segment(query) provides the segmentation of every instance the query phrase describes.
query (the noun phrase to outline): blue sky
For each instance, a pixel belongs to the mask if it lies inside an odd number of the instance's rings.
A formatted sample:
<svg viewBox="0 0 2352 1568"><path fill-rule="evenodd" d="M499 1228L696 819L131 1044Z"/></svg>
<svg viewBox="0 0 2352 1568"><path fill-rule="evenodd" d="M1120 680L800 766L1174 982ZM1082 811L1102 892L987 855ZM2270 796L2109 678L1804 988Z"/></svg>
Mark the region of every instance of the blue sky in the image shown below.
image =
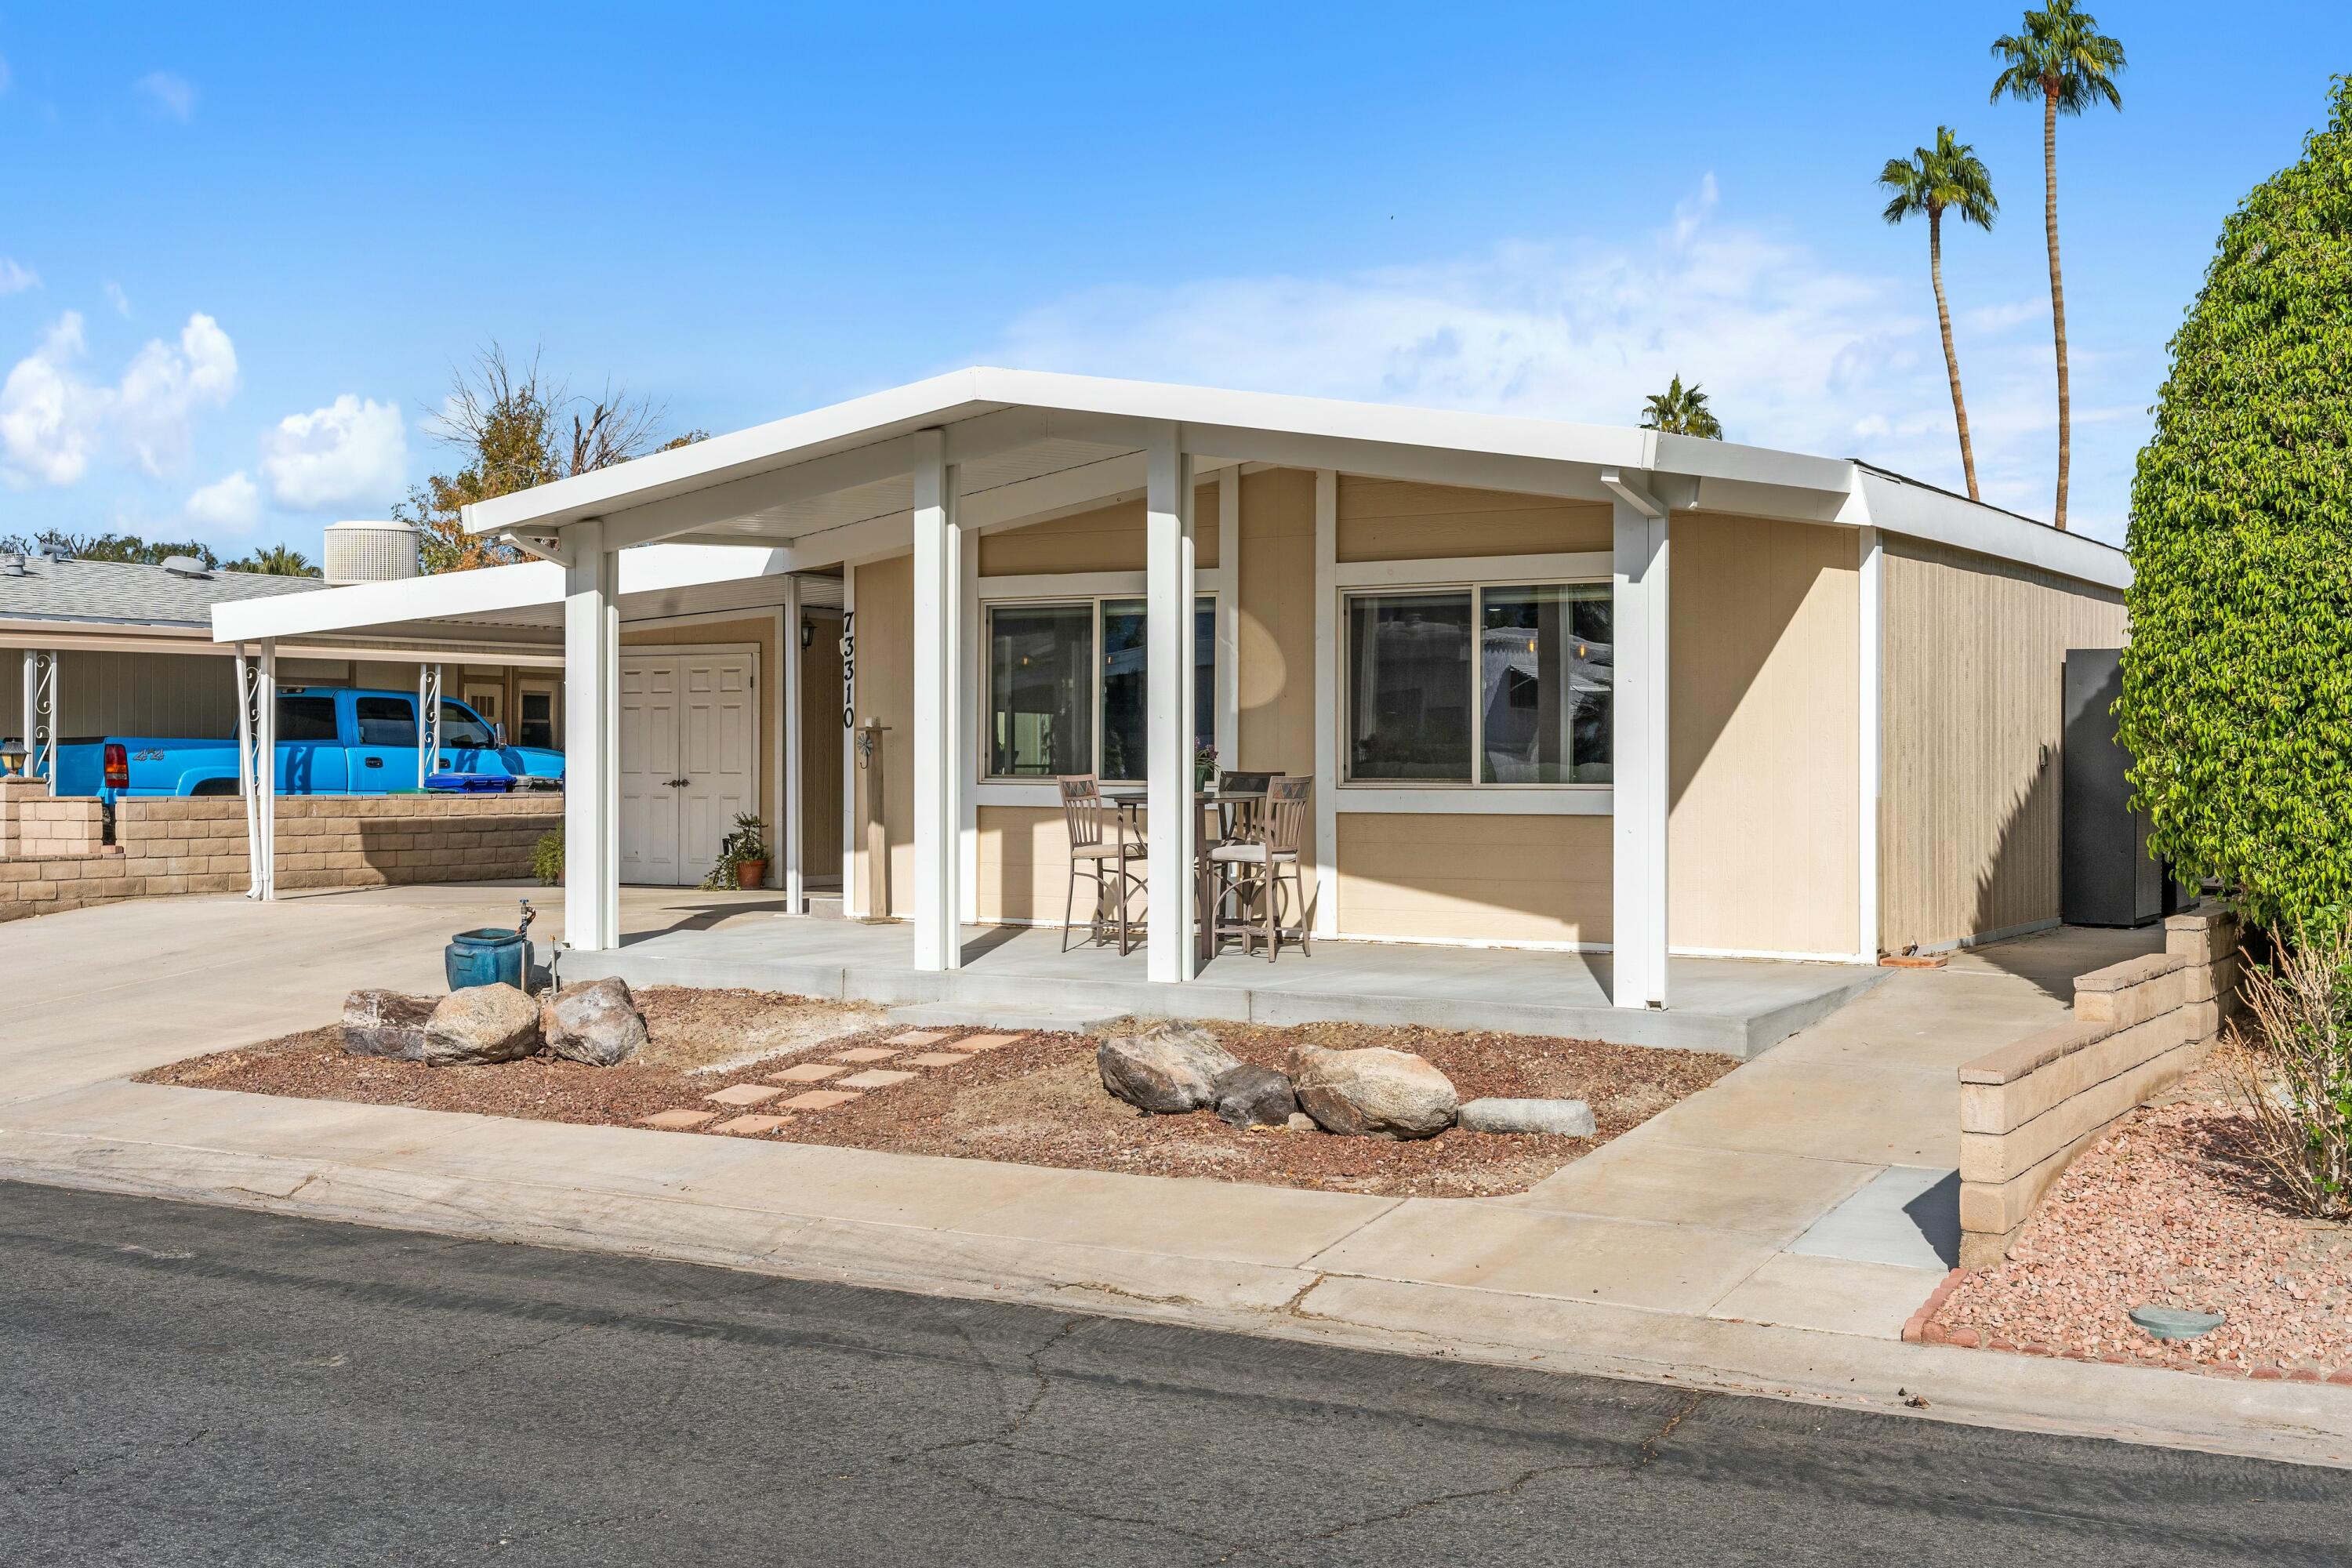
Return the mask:
<svg viewBox="0 0 2352 1568"><path fill-rule="evenodd" d="M448 457L425 426L457 363L495 338L593 392L609 379L666 404L672 426L729 429L969 363L989 363L1627 423L1672 373L1706 384L1732 438L1869 458L1957 488L1960 474L1919 226L1885 226L1874 172L1950 122L1990 164L2003 209L1995 233L1948 233L1945 266L1987 499L2046 517L2055 456L2037 108L1988 104L1990 38L2019 23L2015 5L1706 5L1622 6L845 7L154 6L0 7L0 531L51 527L197 535L232 551L282 539L314 554L324 521L380 514ZM2132 466L2173 330L2235 200L2296 153L2323 111L2329 69L2352 69L2352 6L2276 5L2236 11L2225 70L2210 6L2095 4L2129 51L2124 109L2060 124L2060 188L2075 402L2074 522L2119 541Z"/></svg>

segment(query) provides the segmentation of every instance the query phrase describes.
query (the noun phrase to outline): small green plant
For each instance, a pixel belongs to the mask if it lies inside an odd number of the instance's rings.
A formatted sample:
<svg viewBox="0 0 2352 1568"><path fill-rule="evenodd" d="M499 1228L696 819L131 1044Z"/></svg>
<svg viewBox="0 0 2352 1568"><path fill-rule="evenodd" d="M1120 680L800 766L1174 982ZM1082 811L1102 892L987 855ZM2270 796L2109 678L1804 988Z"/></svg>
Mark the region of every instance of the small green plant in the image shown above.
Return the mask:
<svg viewBox="0 0 2352 1568"><path fill-rule="evenodd" d="M2273 963L2248 969L2243 990L2253 1015L2253 1026L2239 1031L2234 1089L2254 1132L2255 1154L2299 1210L2311 1216L2339 1219L2352 1215L2352 923L2342 910L2330 910L2325 925L2305 926L2291 942L2274 934Z"/></svg>
<svg viewBox="0 0 2352 1568"><path fill-rule="evenodd" d="M533 877L542 886L556 886L562 881L564 867L564 831L559 826L541 836L535 844L532 855L531 867Z"/></svg>
<svg viewBox="0 0 2352 1568"><path fill-rule="evenodd" d="M755 864L763 869L772 856L764 837L766 824L753 814L739 814L735 819L735 830L724 837L718 859L700 885L706 889L733 889L744 885L744 867Z"/></svg>

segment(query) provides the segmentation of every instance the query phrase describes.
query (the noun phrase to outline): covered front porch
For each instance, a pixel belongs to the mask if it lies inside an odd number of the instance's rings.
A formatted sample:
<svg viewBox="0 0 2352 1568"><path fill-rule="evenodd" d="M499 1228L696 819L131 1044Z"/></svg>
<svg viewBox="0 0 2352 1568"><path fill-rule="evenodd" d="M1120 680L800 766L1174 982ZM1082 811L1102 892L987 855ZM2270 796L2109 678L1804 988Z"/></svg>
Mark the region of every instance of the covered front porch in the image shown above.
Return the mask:
<svg viewBox="0 0 2352 1568"><path fill-rule="evenodd" d="M1146 953L1077 944L1063 952L1061 931L1040 926L961 925L957 966L926 971L915 964L913 926L786 917L773 905L716 900L707 909L624 903L621 943L597 952L567 947L557 959L564 982L616 974L633 984L744 988L892 1004L908 1022L948 1020L1023 1028L1080 1028L1119 1016L1177 1016L1277 1024L1330 1020L1527 1034L1755 1056L1871 988L1887 971L1833 964L1679 957L1669 961L1674 1008L1632 1012L1612 1006L1610 954L1340 942L1318 944L1313 960L1273 963L1228 952L1210 960L1181 988L1150 982Z"/></svg>

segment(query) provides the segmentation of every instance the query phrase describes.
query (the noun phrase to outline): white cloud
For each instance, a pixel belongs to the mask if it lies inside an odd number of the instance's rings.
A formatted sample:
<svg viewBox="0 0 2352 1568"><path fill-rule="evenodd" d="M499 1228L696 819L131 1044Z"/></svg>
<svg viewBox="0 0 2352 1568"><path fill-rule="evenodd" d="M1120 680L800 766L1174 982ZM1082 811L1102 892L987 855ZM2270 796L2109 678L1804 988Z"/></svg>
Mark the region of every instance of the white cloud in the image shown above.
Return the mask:
<svg viewBox="0 0 2352 1568"><path fill-rule="evenodd" d="M37 273L7 257L0 257L0 296L37 288L41 282Z"/></svg>
<svg viewBox="0 0 2352 1568"><path fill-rule="evenodd" d="M251 527L257 520L259 510L259 489L243 470L235 471L213 484L201 488L189 496L185 510L190 521L239 531Z"/></svg>
<svg viewBox="0 0 2352 1568"><path fill-rule="evenodd" d="M158 479L172 477L186 467L195 415L205 407L225 405L236 389L238 374L233 342L212 317L192 314L174 346L154 339L138 352L116 385L92 385L76 368L88 353L82 315L69 310L60 317L34 353L17 363L0 389L0 474L15 484L68 485L79 480L99 451L110 449Z"/></svg>
<svg viewBox="0 0 2352 1568"><path fill-rule="evenodd" d="M263 436L260 467L277 502L301 510L320 510L359 502L385 505L394 499L405 480L406 447L399 406L345 394L325 407L288 416Z"/></svg>
<svg viewBox="0 0 2352 1568"><path fill-rule="evenodd" d="M134 83L134 89L149 98L160 110L183 122L192 120L197 99L196 89L186 79L173 72L159 70L146 74Z"/></svg>
<svg viewBox="0 0 2352 1568"><path fill-rule="evenodd" d="M1612 424L1634 424L1644 398L1675 374L1703 384L1731 440L1864 458L1956 489L1963 487L1943 355L1924 268L1869 273L1802 243L1719 222L1711 176L1652 235L1635 241L1526 240L1418 264L1324 276L1238 276L1158 287L1109 287L1075 294L1018 317L982 354L986 363ZM1958 345L1985 499L2046 518L2055 445L2051 344L2019 327L2047 306L1994 305ZM2084 384L2085 346L2077 346L2074 513L2104 536L2120 536L2124 489L2140 427L2092 412L2095 402L2125 414L2124 395L2096 399Z"/></svg>
<svg viewBox="0 0 2352 1568"><path fill-rule="evenodd" d="M191 315L175 349L152 340L135 355L116 394L115 425L140 467L153 477L168 477L185 469L193 415L199 406L225 405L237 387L238 369L232 342L212 317L200 313Z"/></svg>
<svg viewBox="0 0 2352 1568"><path fill-rule="evenodd" d="M108 280L103 284L103 291L119 316L127 319L132 314L132 308L126 293L117 281Z"/></svg>
<svg viewBox="0 0 2352 1568"><path fill-rule="evenodd" d="M0 469L13 484L69 485L81 478L101 441L108 394L79 380L71 367L86 352L80 314L68 310L49 331L39 348L15 365L0 388Z"/></svg>

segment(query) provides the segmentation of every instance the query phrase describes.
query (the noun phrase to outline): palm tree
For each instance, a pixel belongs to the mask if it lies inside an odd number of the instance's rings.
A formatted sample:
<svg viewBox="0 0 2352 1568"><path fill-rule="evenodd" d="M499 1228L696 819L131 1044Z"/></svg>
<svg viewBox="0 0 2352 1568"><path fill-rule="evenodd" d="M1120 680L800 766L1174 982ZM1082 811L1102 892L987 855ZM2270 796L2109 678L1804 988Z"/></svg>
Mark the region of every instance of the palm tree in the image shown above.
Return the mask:
<svg viewBox="0 0 2352 1568"><path fill-rule="evenodd" d="M1664 432L1719 440L1723 438L1722 426L1707 406L1707 397L1696 382L1685 390L1677 374L1674 376L1666 392L1647 397L1640 427Z"/></svg>
<svg viewBox="0 0 2352 1568"><path fill-rule="evenodd" d="M310 577L319 575L319 572L303 554L282 543L264 548L257 548L247 557L228 563L226 570L293 577Z"/></svg>
<svg viewBox="0 0 2352 1568"><path fill-rule="evenodd" d="M1947 209L1989 231L1998 211L1988 172L1969 144L1958 143L1949 127L1937 127L1934 148L1917 147L1912 159L1889 159L1876 182L1891 195L1883 216L1890 224L1898 224L1908 216L1924 212L1929 222L1931 274L1968 489L1970 500L1981 500L1941 270L1940 220Z"/></svg>
<svg viewBox="0 0 2352 1568"><path fill-rule="evenodd" d="M2044 110L2045 225L2052 290L2059 409L2059 447L2054 525L2065 529L2071 445L2071 415L2065 323L2057 221L2055 171L2056 120L2060 112L2077 115L2099 99L2120 110L2120 94L2112 79L2126 68L2125 48L2117 39L2096 32L2095 17L2076 8L2074 0L2048 0L2044 9L2025 13L2023 35L2000 37L1990 48L1995 58L2007 63L1992 88L1990 98L2042 99Z"/></svg>

